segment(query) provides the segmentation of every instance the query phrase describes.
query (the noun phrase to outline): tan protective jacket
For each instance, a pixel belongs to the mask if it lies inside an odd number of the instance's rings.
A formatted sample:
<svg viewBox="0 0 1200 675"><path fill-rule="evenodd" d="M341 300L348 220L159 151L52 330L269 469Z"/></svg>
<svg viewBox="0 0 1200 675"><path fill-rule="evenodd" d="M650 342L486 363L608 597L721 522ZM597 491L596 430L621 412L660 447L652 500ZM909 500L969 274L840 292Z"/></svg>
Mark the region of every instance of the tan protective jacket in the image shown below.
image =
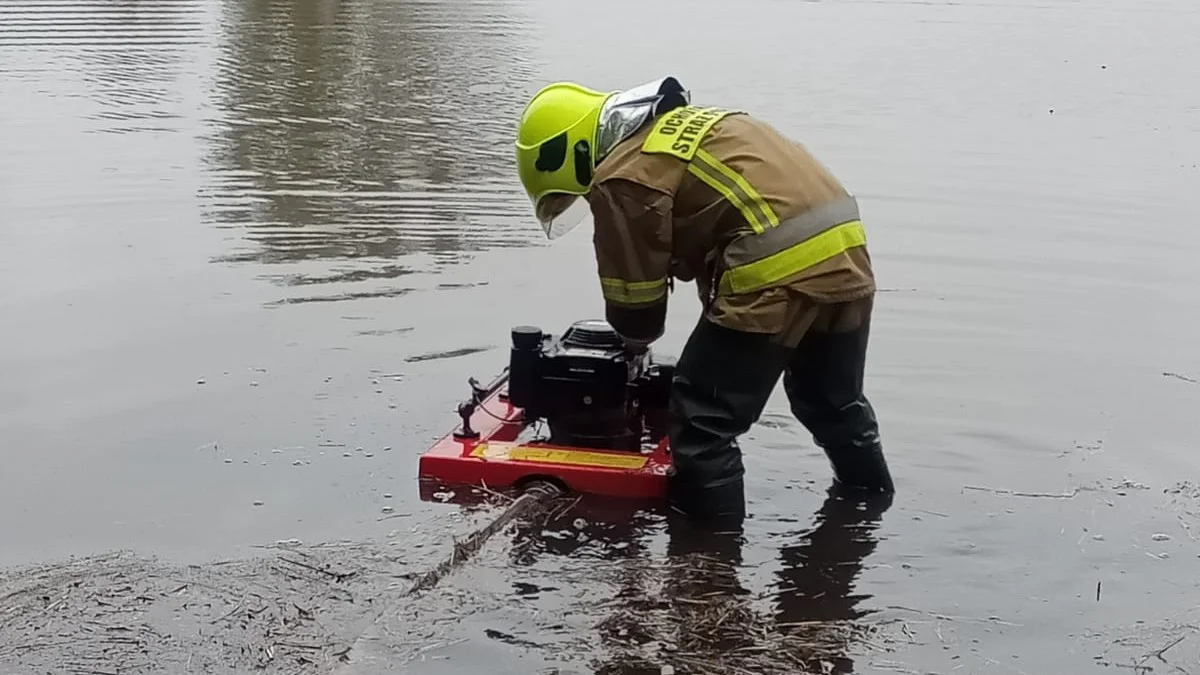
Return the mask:
<svg viewBox="0 0 1200 675"><path fill-rule="evenodd" d="M609 323L629 340L651 341L662 335L671 278L696 282L708 319L734 330L771 334L786 342L800 316L816 305L869 298L875 291L875 282L855 199L803 146L749 115L717 109L688 106L667 112L615 147L598 165L588 199L594 218L594 244Z"/></svg>

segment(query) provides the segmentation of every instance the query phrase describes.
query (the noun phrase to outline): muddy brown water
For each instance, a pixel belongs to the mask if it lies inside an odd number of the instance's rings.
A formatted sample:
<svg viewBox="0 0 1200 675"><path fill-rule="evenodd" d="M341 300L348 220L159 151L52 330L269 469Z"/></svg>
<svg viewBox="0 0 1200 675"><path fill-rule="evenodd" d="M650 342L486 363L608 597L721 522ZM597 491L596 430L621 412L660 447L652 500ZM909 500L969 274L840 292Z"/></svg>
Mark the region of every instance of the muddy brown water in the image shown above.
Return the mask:
<svg viewBox="0 0 1200 675"><path fill-rule="evenodd" d="M547 80L574 79L609 89L675 74L703 101L752 109L809 145L863 200L881 286L868 378L900 493L883 515L823 501L830 472L778 392L746 442L752 522L743 540L681 543L657 517L581 523L573 516L503 534L435 591L391 610L371 668L412 672L699 672L680 653L697 605L724 610L751 637L724 652L780 649L760 627L839 619L880 629L873 637L824 638L841 646L808 664L818 672L1011 673L1199 672L1200 394L1200 239L1195 220L1200 172L1200 93L1193 75L1200 10L1184 0L737 3L375 2L7 0L0 8L0 516L2 672L244 672L256 664L278 672L334 672L337 648L361 635L364 606L391 606L413 573L432 565L471 522L455 507L416 499L416 455L451 425L468 376L488 378L503 366L509 326L528 322L554 329L601 312L586 231L548 247L530 220L509 164L510 128L524 98ZM695 319L696 301L686 286L674 296L662 352L677 353ZM287 564L255 546L302 540ZM134 552L57 568L65 558ZM332 566L297 576L305 559Z"/></svg>

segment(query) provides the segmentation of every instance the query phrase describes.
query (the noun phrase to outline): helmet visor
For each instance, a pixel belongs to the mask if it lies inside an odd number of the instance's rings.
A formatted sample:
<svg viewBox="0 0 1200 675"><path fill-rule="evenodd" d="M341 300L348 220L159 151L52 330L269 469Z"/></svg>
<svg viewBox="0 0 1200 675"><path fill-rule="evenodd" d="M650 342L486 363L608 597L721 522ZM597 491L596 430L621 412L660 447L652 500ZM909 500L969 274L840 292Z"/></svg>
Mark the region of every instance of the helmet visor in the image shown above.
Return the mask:
<svg viewBox="0 0 1200 675"><path fill-rule="evenodd" d="M544 196L538 202L535 208L537 219L550 240L557 239L572 231L590 216L590 209L587 202L576 195L561 193L552 193Z"/></svg>

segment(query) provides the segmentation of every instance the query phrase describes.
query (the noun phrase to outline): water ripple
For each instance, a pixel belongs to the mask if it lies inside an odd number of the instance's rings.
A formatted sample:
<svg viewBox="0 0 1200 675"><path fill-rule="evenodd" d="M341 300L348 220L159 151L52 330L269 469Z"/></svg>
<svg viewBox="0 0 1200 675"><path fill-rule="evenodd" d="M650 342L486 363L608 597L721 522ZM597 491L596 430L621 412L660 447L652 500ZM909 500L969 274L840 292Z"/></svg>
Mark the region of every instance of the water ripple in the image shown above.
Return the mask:
<svg viewBox="0 0 1200 675"><path fill-rule="evenodd" d="M69 46L122 49L134 44L141 46L174 46L202 41L205 25L203 4L186 0L170 2L24 2L20 0L9 0L0 12L0 47L59 48Z"/></svg>
<svg viewBox="0 0 1200 675"><path fill-rule="evenodd" d="M454 5L430 2L364 6L329 4L301 6L289 2L265 0L222 5L220 46L213 84L215 95L207 130L209 179L200 194L207 218L219 227L240 231L244 243L215 262L295 265L301 261L355 262L357 279L377 277L371 266L390 267L395 259L418 253L457 261L467 253L493 248L530 245L540 233L530 220L528 203L516 182L510 154L512 128L530 84L532 68L524 56L527 30L505 1ZM341 273L306 275L305 279L347 280Z"/></svg>
<svg viewBox="0 0 1200 675"><path fill-rule="evenodd" d="M0 71L9 75L17 85L38 85L40 95L76 101L77 116L91 123L85 131L109 133L168 133L177 131L185 117L186 92L175 84L183 76L185 52L207 41L208 8L197 0L177 0L173 2L27 2L16 0L0 6L0 46L9 56ZM11 111L20 121L37 122L35 111L28 109Z"/></svg>

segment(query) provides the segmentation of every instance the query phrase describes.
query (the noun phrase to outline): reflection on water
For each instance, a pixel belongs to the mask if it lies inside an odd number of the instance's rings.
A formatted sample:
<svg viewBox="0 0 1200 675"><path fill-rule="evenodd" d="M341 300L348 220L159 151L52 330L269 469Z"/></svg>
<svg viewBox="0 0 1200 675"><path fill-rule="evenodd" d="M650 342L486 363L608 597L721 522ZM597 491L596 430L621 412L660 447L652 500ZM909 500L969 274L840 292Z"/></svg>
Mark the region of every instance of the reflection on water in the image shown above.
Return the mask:
<svg viewBox="0 0 1200 675"><path fill-rule="evenodd" d="M784 542L776 552L773 578L762 576L762 565L745 561L746 533L713 531L664 514L654 507L624 515L594 499L571 498L544 516L515 526L508 557L514 570L536 566L549 556L561 560L550 567L572 571L559 580L565 587L586 588L589 580L574 578L579 570L595 565L589 578L612 589L607 599L581 603L576 609L586 615L596 633L594 672L610 675L658 674L663 665L671 665L680 673L752 672L794 672L853 673L855 664L851 654L868 630L859 620L868 613L856 607L871 596L854 592L856 579L878 543L875 533L892 501L889 496L867 497L846 493L834 487L820 507L811 528L801 532L780 532L771 538ZM558 589L515 583L513 599ZM656 534L665 532L665 552L656 552ZM750 538L762 537L761 524Z"/></svg>
<svg viewBox="0 0 1200 675"><path fill-rule="evenodd" d="M186 51L203 41L207 8L200 2L43 2L8 0L0 13L0 47L6 54L23 53L38 57L25 61L5 59L0 73L10 73L15 83L36 72L55 72L59 77L59 84L74 84L53 92L53 96L70 104L87 102L87 109L78 111L81 118L97 123L88 131L117 133L175 131L184 114L178 105L184 101L178 82L188 70Z"/></svg>
<svg viewBox="0 0 1200 675"><path fill-rule="evenodd" d="M14 563L127 546L206 560L264 540L399 537L414 551L446 511L412 499L412 455L453 424L463 380L495 365L506 321L569 322L594 301L587 247L505 253L494 267L423 273L486 248L541 243L510 167L511 123L526 95L547 79L573 77L604 88L676 74L704 100L749 108L812 146L864 198L883 286L879 327L871 374L910 514L895 519L877 554L867 512L827 504L813 530L785 534L809 478L825 479L825 461L793 423L760 425L746 445L756 517L747 539L688 546L678 530L660 538L660 521L606 531L575 511L531 530L546 541L491 569L473 564L424 599L402 631L429 628L431 615L472 640L445 672L494 671L521 645L586 636L611 668L631 672L637 656L713 624L712 607L761 636L755 649L779 644L782 626L820 621L807 637L831 642L829 669L846 670L854 643L833 627L880 623L863 605L963 618L931 622L904 659L917 672L1096 672L1090 660L1139 622L1150 628L1194 604L1196 545L1162 495L1195 470L1197 235L1187 195L1197 175L1197 99L1188 64L1195 48L1196 3L1076 2L753 2L754 31L732 31L710 14L637 3L566 3L549 0L4 0L0 11L0 285L0 496L0 558ZM631 50L612 49L614 37L646 24L674 29ZM675 301L674 348L681 346L694 304ZM1140 659L1179 636L1119 648ZM1092 490L1128 478L1153 490ZM411 520L375 520L386 504ZM1196 641L1167 651L1168 670ZM335 444L396 451L343 453ZM548 278L531 301L518 294ZM1014 495L1074 493L1069 500ZM858 574L868 553L882 563ZM511 318L500 303L523 303ZM486 317L463 311L487 303Z"/></svg>
<svg viewBox="0 0 1200 675"><path fill-rule="evenodd" d="M780 551L781 569L777 572L778 590L774 598L777 609L775 619L778 626L806 622L843 622L861 618L868 613L857 606L872 596L855 592L855 581L863 568L864 562L875 550L879 540L873 533L879 528L883 515L892 505L892 496L854 497L840 495L832 489L816 515L816 522L811 531L796 537L795 543L783 546ZM854 673L853 661L843 654L829 672Z"/></svg>
<svg viewBox="0 0 1200 675"><path fill-rule="evenodd" d="M852 673L855 665L849 654L860 628L851 622L864 614L854 607L870 596L854 594L854 581L878 542L871 533L877 528L884 512L891 506L891 498L865 499L831 488L810 531L779 537L786 542L779 551L775 585L767 594L776 611L771 618L756 609L755 600L742 577L744 536L739 533L710 532L673 522L668 549L672 574L667 586L669 600L682 622L676 638L682 652L709 660L731 659L733 666L743 657L745 667L768 663L809 672Z"/></svg>
<svg viewBox="0 0 1200 675"><path fill-rule="evenodd" d="M298 265L308 260L326 264L269 275L282 285L384 282L413 271L396 258L427 253L437 262L460 261L463 252L530 243L537 231L528 221L528 206L517 186L511 164L512 127L531 80L523 51L528 38L520 16L503 0L450 4L431 2L373 3L254 0L222 3L220 23L224 34L214 84L219 100L208 161L214 178L204 193L209 216L220 225L241 230L254 247L224 256L218 261ZM335 299L396 295L404 288L374 287L328 296Z"/></svg>

